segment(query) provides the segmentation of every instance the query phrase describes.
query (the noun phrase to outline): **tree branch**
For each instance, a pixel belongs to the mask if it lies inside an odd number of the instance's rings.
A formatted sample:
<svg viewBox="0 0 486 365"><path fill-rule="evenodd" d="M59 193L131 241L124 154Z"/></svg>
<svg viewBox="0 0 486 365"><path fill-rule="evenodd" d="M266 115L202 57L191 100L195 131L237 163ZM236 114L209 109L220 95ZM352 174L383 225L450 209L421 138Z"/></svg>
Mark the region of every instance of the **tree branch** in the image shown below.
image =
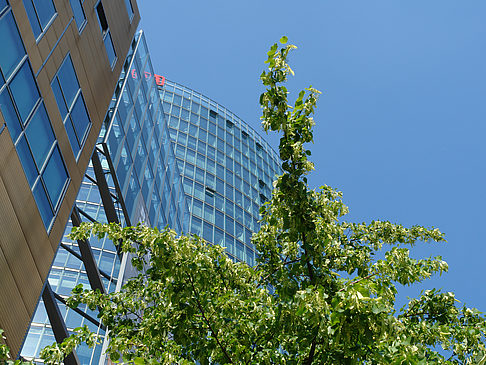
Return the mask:
<svg viewBox="0 0 486 365"><path fill-rule="evenodd" d="M313 268L309 260L306 241L306 237L305 232L302 232L302 245L304 249L304 251L305 259L308 271L309 277L310 280L312 285L315 285L315 280Z"/></svg>
<svg viewBox="0 0 486 365"><path fill-rule="evenodd" d="M318 326L316 334L313 339L312 342L310 351L308 356L304 363L304 364L309 365L311 365L313 361L315 355L315 351L317 342L317 338L319 333L320 325L320 321Z"/></svg>
<svg viewBox="0 0 486 365"><path fill-rule="evenodd" d="M271 276L281 269L281 267L279 267L272 272L266 275L262 280L265 281ZM281 266L283 266L294 263L300 261L300 258L299 258L297 259L296 259L288 261L282 263Z"/></svg>
<svg viewBox="0 0 486 365"><path fill-rule="evenodd" d="M351 282L345 287L341 288L343 289L338 290L338 292L342 292L343 291L348 287L353 285L362 281L370 278L376 275L377 275L377 273L373 273L364 277Z"/></svg>
<svg viewBox="0 0 486 365"><path fill-rule="evenodd" d="M199 294L196 289L193 281L191 275L187 274L189 275L187 275L191 284L191 286L195 295L196 302L199 310L203 318L210 330L219 346L223 352L228 361L233 364L233 362L231 358L227 352L226 349L220 341L216 333L212 327L210 322L206 316L205 312L199 300Z"/></svg>

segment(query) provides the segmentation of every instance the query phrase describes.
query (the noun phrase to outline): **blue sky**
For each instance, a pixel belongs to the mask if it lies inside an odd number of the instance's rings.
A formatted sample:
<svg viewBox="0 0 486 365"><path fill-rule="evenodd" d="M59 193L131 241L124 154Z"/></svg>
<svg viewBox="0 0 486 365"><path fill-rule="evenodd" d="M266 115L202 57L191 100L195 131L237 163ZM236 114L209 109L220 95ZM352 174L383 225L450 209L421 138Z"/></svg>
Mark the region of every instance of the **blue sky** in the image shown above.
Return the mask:
<svg viewBox="0 0 486 365"><path fill-rule="evenodd" d="M414 256L441 255L450 265L449 273L429 281L418 289L404 289L404 295L415 295L419 289L436 287L455 292L458 299L470 306L486 311L485 269L486 265L485 213L486 199L486 45L486 2L479 0L460 1L438 0L421 1L371 0L253 1L187 1L139 0L138 2L154 68L157 73L199 91L227 107L256 129L261 131L258 98L262 90L259 80L269 46L285 34L298 48L290 60L296 75L288 84L289 91L296 93L309 84L322 91L316 115L315 144L310 146L316 170L310 179L311 186L330 185L341 190L350 209L349 220L366 221L377 219L412 225L436 226L446 233L447 245L426 244L413 249ZM270 135L267 139L276 147L278 137Z"/></svg>

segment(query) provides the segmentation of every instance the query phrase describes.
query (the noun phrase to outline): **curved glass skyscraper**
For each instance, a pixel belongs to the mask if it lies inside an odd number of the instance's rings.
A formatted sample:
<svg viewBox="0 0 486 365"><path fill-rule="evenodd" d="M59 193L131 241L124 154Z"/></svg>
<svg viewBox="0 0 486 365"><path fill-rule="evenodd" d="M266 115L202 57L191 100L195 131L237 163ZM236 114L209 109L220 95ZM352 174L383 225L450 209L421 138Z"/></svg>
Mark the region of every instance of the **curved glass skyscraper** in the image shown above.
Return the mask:
<svg viewBox="0 0 486 365"><path fill-rule="evenodd" d="M196 91L166 79L164 85L159 87L160 93L169 127L169 133L174 145L177 165L183 177L184 190L191 214L190 221L190 232L201 236L207 241L226 247L228 255L235 260L247 262L250 266L254 264L256 255L251 239L252 232L258 231L259 207L271 197L272 185L275 175L280 173L279 156L257 132L228 109Z"/></svg>

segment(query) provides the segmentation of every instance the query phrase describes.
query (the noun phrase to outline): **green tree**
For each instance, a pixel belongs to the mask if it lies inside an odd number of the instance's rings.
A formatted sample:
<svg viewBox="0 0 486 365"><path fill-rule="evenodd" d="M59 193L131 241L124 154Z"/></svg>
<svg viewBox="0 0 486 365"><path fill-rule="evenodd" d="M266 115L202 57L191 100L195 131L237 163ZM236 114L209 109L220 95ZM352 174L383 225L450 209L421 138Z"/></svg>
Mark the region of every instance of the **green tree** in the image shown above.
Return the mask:
<svg viewBox="0 0 486 365"><path fill-rule="evenodd" d="M92 234L119 242L123 251L133 255L132 263L140 273L126 282L121 292L106 294L76 288L69 302L72 307L85 302L91 310L98 308L101 321L109 330L110 341L108 351L111 359L135 363L222 364L228 363L269 364L484 364L486 360L485 336L486 330L485 317L477 310L459 306L453 293L442 293L435 289L426 291L399 310L394 309L398 285L411 285L448 270L447 264L439 257L411 259L409 248L419 242L444 242L443 234L437 229L414 226L410 228L384 221L373 221L369 224L345 222L344 217L348 210L337 191L327 186L309 191L306 177L314 168L308 157L312 153L304 146L313 140L313 115L319 92L312 87L300 92L293 106L289 106L288 92L284 85L291 71L286 58L295 46L287 45L287 37L282 37L282 49L275 43L268 53L268 71L262 72L261 79L267 90L260 97L264 130L282 132L279 148L284 173L275 180L272 199L261 208L262 220L261 229L252 239L259 253L258 265L254 267L232 262L224 253L224 248L207 244L199 237L178 235L169 229L161 231L141 226L123 228L117 225L89 224L73 229L71 239L87 238ZM48 361L57 362L83 340L95 341L88 329L80 329L78 333L61 345L54 345L44 350L43 355Z"/></svg>

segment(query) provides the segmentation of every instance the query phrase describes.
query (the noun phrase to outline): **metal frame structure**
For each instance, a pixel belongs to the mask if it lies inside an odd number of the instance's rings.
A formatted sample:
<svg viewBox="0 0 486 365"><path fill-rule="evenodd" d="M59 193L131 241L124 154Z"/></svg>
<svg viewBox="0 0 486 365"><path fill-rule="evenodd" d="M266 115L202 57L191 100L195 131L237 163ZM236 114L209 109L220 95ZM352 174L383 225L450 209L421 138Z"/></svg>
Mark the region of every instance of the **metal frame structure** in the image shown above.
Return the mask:
<svg viewBox="0 0 486 365"><path fill-rule="evenodd" d="M84 176L91 182L96 185L100 194L104 211L109 223L119 223L115 202L121 205L125 221L129 224L129 219L118 182L113 170L113 165L109 156L96 147L91 158L93 168L95 175L95 179L87 174ZM102 293L106 293L106 289L103 283L102 276L116 284L117 280L98 268L90 243L86 240L80 239L77 243L80 253L78 253L66 245L61 243L61 247L74 256L82 261L92 290L98 290ZM69 336L67 328L60 311L57 301L67 305L65 299L58 294L54 292L47 281L43 291L42 296L56 342L60 343ZM75 205L74 206L71 215L72 226L79 227L82 222L81 215L92 222L96 222L95 219ZM98 321L88 314L77 308L70 308L74 311L95 325L105 330L105 327ZM75 351L74 351L63 360L66 365L79 365L80 363ZM110 192L105 175L108 172L113 179L117 196ZM104 172L98 153L101 153L107 161L110 171ZM122 255L118 245L116 245L118 257L121 261ZM106 151L106 145L102 144L104 150Z"/></svg>

